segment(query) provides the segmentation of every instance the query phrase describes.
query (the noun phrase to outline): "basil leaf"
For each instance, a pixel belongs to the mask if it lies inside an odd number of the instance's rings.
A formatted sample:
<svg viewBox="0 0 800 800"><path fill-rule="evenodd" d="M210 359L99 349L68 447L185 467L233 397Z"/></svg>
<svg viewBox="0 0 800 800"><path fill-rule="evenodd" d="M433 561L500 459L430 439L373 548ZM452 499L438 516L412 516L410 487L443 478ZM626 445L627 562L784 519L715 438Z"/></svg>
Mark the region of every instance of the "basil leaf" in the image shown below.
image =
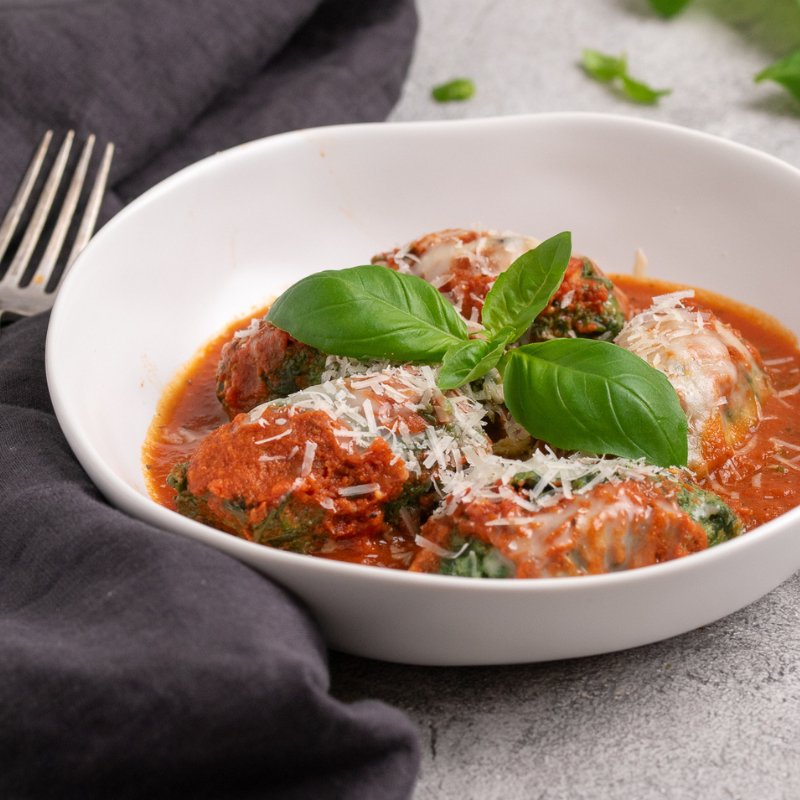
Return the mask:
<svg viewBox="0 0 800 800"><path fill-rule="evenodd" d="M467 326L450 303L430 284L418 277L399 273L383 266L366 265L340 270L329 270L310 275L292 286L275 301L266 317L269 321L295 338L328 354L364 358L386 358L400 361L439 362L446 351L468 339Z"/></svg>
<svg viewBox="0 0 800 800"><path fill-rule="evenodd" d="M678 14L683 8L689 4L690 0L650 0L651 6L660 14L665 17L672 17Z"/></svg>
<svg viewBox="0 0 800 800"><path fill-rule="evenodd" d="M800 101L800 50L796 50L763 70L755 76L755 81L760 82L766 80L771 80L780 84L785 88L796 98Z"/></svg>
<svg viewBox="0 0 800 800"><path fill-rule="evenodd" d="M475 86L472 80L465 78L458 78L446 83L434 87L431 92L433 99L440 103L456 101L462 101L470 99L475 94Z"/></svg>
<svg viewBox="0 0 800 800"><path fill-rule="evenodd" d="M547 305L562 282L571 254L571 233L563 232L548 239L515 260L508 269L500 274L487 294L482 311L482 320L485 327L494 332L508 326L515 331L511 341L518 339L530 326L538 315Z"/></svg>
<svg viewBox="0 0 800 800"><path fill-rule="evenodd" d="M513 416L534 436L559 448L645 459L660 466L685 465L688 457L687 420L674 389L664 375L633 354L609 342L581 339L558 339L524 346L511 352L504 373L505 401Z"/></svg>
<svg viewBox="0 0 800 800"><path fill-rule="evenodd" d="M584 49L582 55L582 64L585 70L594 78L602 82L608 82L627 73L627 69L626 58L623 56L616 57L607 55L595 50L588 49Z"/></svg>
<svg viewBox="0 0 800 800"><path fill-rule="evenodd" d="M656 90L645 84L631 78L627 75L622 75L621 80L623 90L628 97L636 103L645 104L654 104L663 96L670 94L671 90L667 89L663 90Z"/></svg>
<svg viewBox="0 0 800 800"><path fill-rule="evenodd" d="M472 339L461 345L452 348L446 352L437 380L438 387L443 390L455 389L483 376L498 364L503 356L506 346L513 338L514 331L507 327L497 335L487 340L479 339Z"/></svg>
<svg viewBox="0 0 800 800"><path fill-rule="evenodd" d="M648 85L631 77L628 71L627 62L624 54L618 57L607 55L595 50L584 49L582 56L582 65L587 74L599 81L607 83L613 82L614 87L634 102L641 104L654 104L662 97L672 92L668 89L654 89Z"/></svg>

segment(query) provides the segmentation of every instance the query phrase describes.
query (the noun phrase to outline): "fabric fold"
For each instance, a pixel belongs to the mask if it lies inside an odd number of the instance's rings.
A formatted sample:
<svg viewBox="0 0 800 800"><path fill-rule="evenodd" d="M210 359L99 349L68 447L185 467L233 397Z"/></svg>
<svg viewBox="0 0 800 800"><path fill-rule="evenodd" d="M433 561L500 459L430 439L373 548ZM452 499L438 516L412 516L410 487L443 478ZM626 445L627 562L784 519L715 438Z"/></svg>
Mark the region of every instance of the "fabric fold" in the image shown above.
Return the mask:
<svg viewBox="0 0 800 800"><path fill-rule="evenodd" d="M0 72L4 77L0 100L0 208L8 204L22 170L44 130L75 128L80 135L95 133L101 141L114 141L116 153L102 219L107 219L136 196L175 171L213 153L256 138L302 127L383 120L396 102L411 56L417 20L412 0L295 0L290 4L276 0L170 0L169 4L154 0L79 1L23 5L0 11Z"/></svg>
<svg viewBox="0 0 800 800"><path fill-rule="evenodd" d="M271 581L223 553L129 517L106 503L75 459L53 413L45 379L44 360L47 314L6 325L0 332L0 772L0 796L12 798L81 797L408 798L420 763L416 730L402 712L368 698L348 705L329 696L326 645L301 602ZM25 3L0 11L0 137L0 207L7 203L43 129L92 131L118 145L105 218L162 177L218 150L274 132L315 125L383 119L396 101L411 54L416 21L410 0L211 1L209 0Z"/></svg>

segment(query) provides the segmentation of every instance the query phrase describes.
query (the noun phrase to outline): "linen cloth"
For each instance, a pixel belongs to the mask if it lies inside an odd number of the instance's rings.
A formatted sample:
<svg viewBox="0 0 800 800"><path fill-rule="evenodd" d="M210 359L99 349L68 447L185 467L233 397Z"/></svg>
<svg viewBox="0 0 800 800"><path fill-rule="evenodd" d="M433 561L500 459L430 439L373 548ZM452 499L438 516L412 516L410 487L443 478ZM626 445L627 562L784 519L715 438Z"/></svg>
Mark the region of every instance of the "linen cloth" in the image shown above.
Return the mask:
<svg viewBox="0 0 800 800"><path fill-rule="evenodd" d="M405 798L412 792L419 761L416 730L400 711L368 699L346 705L329 696L325 645L313 621L295 598L246 566L211 548L158 530L107 505L74 458L54 416L45 381L44 352L47 314L10 324L0 331L0 798L182 797ZM92 132L118 146L102 220L166 175L217 150L279 131L323 124L384 119L396 100L411 56L417 20L411 0L98 0L6 3L0 10L0 205L6 206L43 130Z"/></svg>

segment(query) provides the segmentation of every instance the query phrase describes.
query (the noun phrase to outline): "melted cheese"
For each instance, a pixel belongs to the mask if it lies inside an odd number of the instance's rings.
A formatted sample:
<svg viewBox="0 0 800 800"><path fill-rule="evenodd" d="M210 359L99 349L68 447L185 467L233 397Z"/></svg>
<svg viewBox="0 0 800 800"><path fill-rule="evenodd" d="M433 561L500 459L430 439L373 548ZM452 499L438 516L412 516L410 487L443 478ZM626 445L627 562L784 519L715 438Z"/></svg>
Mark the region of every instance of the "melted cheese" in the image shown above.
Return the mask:
<svg viewBox="0 0 800 800"><path fill-rule="evenodd" d="M456 262L465 260L478 272L485 275L496 276L507 269L519 256L539 245L539 240L514 233L488 232L468 241L463 241L458 231L440 233L425 239L426 244L416 248L417 252L412 252L413 243L394 252L394 259L401 271L419 276L438 288L449 280Z"/></svg>
<svg viewBox="0 0 800 800"><path fill-rule="evenodd" d="M637 355L664 374L675 389L688 419L689 466L699 474L705 474L714 469L748 438L750 429L759 419L761 398L767 391L765 380L756 356L736 332L709 312L686 308L682 301L693 296L693 291L689 290L655 297L650 308L634 316L624 327L616 339L617 344ZM732 452L720 450L720 433Z"/></svg>

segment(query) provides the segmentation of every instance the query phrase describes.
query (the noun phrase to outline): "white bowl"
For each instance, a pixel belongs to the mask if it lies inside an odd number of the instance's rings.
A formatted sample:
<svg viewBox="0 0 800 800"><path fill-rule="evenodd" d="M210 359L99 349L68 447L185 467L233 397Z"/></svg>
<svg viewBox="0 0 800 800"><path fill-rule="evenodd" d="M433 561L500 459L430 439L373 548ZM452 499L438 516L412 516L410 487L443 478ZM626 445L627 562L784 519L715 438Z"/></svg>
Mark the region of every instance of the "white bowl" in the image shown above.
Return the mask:
<svg viewBox="0 0 800 800"><path fill-rule="evenodd" d="M557 114L460 122L362 125L306 130L257 141L211 157L166 180L125 209L96 235L66 280L53 311L47 343L47 375L57 415L75 454L106 497L116 506L165 530L220 548L280 582L305 600L321 625L331 647L363 656L407 663L449 665L528 662L594 654L645 644L703 626L756 600L800 568L800 508L736 540L680 560L618 574L574 578L504 581L412 574L336 562L270 549L217 531L161 507L148 497L142 473L141 447L162 391L198 348L232 320L260 306L303 275L322 269L366 263L372 254L439 228L476 226L514 230L542 238L571 229L576 250L592 255L608 272L628 272L637 246L645 249L653 276L702 286L758 306L794 328L797 299L795 283L800 242L800 172L765 154L685 129L604 115Z"/></svg>

